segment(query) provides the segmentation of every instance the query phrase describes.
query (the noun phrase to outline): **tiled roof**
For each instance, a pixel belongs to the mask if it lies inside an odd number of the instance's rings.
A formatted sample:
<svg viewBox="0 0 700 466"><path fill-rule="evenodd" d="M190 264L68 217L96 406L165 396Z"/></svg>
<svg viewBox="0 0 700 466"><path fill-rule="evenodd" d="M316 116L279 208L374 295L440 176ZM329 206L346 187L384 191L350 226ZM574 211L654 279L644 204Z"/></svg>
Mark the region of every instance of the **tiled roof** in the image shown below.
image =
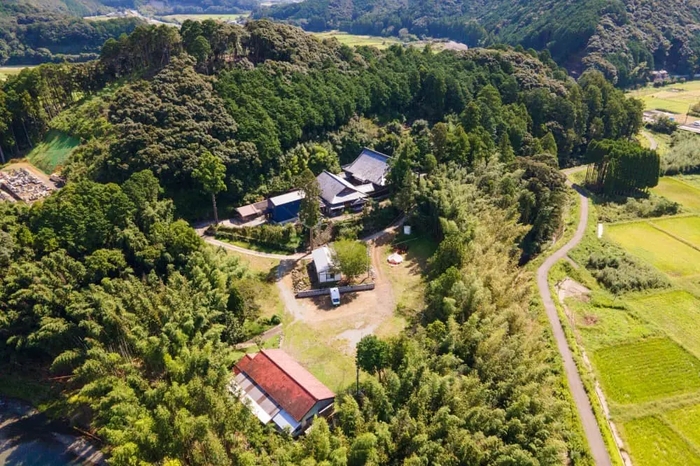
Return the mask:
<svg viewBox="0 0 700 466"><path fill-rule="evenodd" d="M284 351L277 349L268 349L254 355L245 355L236 365L236 369L243 372L260 387L277 403L297 421L301 420L318 401L333 398L335 394L330 390Z"/></svg>
<svg viewBox="0 0 700 466"><path fill-rule="evenodd" d="M325 204L332 205L342 204L346 202L352 202L367 196L363 193L358 191L356 187L341 177L324 170L317 178L321 194L321 197Z"/></svg>
<svg viewBox="0 0 700 466"><path fill-rule="evenodd" d="M349 165L344 167L344 171L352 175L352 177L362 182L370 182L383 187L386 183L385 178L389 168L389 156L373 150L365 148L357 158Z"/></svg>

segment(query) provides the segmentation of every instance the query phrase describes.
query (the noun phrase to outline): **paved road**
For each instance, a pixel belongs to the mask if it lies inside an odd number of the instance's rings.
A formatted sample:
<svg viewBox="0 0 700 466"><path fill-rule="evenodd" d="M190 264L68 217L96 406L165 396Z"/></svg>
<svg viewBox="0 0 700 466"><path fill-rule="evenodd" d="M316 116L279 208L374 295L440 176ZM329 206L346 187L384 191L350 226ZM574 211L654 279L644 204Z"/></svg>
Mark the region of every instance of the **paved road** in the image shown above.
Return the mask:
<svg viewBox="0 0 700 466"><path fill-rule="evenodd" d="M651 151L652 150L656 150L658 146L658 142L654 139L652 135L644 131L644 132L640 133L649 141Z"/></svg>
<svg viewBox="0 0 700 466"><path fill-rule="evenodd" d="M581 204L579 224L573 238L565 245L549 257L540 267L537 272L537 284L545 307L546 313L551 325L558 349L562 357L567 380L580 416L585 434L593 457L597 466L608 466L612 464L600 430L592 409L589 398L585 390L569 347L554 303L549 289L548 274L552 266L561 259L580 242L586 230L588 217L588 199L579 192L579 196Z"/></svg>

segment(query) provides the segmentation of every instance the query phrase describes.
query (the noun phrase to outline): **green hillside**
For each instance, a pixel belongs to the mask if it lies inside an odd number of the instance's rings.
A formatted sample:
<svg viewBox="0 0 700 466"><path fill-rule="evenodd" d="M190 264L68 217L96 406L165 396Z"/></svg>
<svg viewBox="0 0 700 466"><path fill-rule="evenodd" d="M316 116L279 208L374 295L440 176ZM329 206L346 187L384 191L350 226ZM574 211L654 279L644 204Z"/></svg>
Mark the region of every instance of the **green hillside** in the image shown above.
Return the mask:
<svg viewBox="0 0 700 466"><path fill-rule="evenodd" d="M623 85L628 85L646 76L648 70L664 68L680 74L694 73L698 67L696 60L700 47L697 37L700 17L700 1L671 0L667 2L634 0L584 0L578 1L546 0L516 1L512 0L476 1L456 0L449 2L414 0L399 2L372 0L349 2L334 0L305 0L304 2L275 6L257 13L257 17L266 16L279 20L287 20L310 30L338 29L356 34L447 37L473 46L502 42L538 50L547 48L556 61L574 70L593 66Z"/></svg>

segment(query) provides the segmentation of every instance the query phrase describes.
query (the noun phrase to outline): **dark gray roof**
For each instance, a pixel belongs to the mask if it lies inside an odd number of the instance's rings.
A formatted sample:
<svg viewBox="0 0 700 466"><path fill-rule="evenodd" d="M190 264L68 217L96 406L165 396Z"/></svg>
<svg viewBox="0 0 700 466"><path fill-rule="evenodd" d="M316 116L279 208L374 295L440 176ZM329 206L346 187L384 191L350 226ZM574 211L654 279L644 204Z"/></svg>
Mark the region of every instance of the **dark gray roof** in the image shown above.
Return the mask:
<svg viewBox="0 0 700 466"><path fill-rule="evenodd" d="M326 205L332 205L341 204L347 202L351 202L366 197L366 195L358 190L349 182L337 175L331 173L327 171L324 171L316 177L318 182L322 199Z"/></svg>
<svg viewBox="0 0 700 466"><path fill-rule="evenodd" d="M362 182L370 182L379 186L385 186L386 182L385 178L389 168L389 156L365 147L361 153L354 162L344 168L344 171L352 175L352 177Z"/></svg>

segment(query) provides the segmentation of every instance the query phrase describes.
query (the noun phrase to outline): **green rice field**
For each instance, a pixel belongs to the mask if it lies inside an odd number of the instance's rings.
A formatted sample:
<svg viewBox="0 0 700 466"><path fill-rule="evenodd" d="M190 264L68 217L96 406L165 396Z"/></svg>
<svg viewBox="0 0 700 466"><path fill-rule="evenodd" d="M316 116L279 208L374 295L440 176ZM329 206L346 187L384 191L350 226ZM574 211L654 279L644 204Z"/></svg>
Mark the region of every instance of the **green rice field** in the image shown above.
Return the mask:
<svg viewBox="0 0 700 466"><path fill-rule="evenodd" d="M80 143L80 141L56 130L52 130L47 134L42 142L36 145L27 157L31 163L43 171L48 174L53 173L58 167L63 165L73 151Z"/></svg>
<svg viewBox="0 0 700 466"><path fill-rule="evenodd" d="M617 403L624 404L645 402L690 392L700 389L700 361L668 338L655 338L632 343L609 347L595 352L593 356L593 362L598 372L601 384L608 397Z"/></svg>
<svg viewBox="0 0 700 466"><path fill-rule="evenodd" d="M642 100L646 110L661 110L684 115L688 110L689 106L700 101L700 81L689 81L689 82L670 85L658 88L656 88L650 85L641 89L629 92L627 95Z"/></svg>
<svg viewBox="0 0 700 466"><path fill-rule="evenodd" d="M672 291L655 295L633 301L633 306L639 313L643 317L656 325L697 357L700 357L700 309L700 300L685 291Z"/></svg>
<svg viewBox="0 0 700 466"><path fill-rule="evenodd" d="M674 277L700 275L700 252L665 233L644 222L637 222L607 226L606 236L634 255Z"/></svg>
<svg viewBox="0 0 700 466"><path fill-rule="evenodd" d="M659 181L658 185L650 190L655 194L665 197L670 200L678 203L688 210L700 212L700 188L675 177L661 177Z"/></svg>
<svg viewBox="0 0 700 466"><path fill-rule="evenodd" d="M664 418L671 424L671 426L691 442L696 445L700 445L700 421L700 405L690 406L668 412L664 414Z"/></svg>
<svg viewBox="0 0 700 466"><path fill-rule="evenodd" d="M697 247L700 247L700 217L679 217L661 220L656 220L652 223L658 227L671 234L684 240Z"/></svg>
<svg viewBox="0 0 700 466"><path fill-rule="evenodd" d="M660 420L654 417L645 417L625 423L623 427L624 435L629 441L632 460L635 466L691 466L700 465L700 456L685 440Z"/></svg>
<svg viewBox="0 0 700 466"><path fill-rule="evenodd" d="M328 38L335 38L342 44L350 46L372 46L380 49L387 48L393 44L400 43L399 39L392 37L380 37L376 36L354 35L339 31L329 31L331 32L312 33L313 35L322 40Z"/></svg>

